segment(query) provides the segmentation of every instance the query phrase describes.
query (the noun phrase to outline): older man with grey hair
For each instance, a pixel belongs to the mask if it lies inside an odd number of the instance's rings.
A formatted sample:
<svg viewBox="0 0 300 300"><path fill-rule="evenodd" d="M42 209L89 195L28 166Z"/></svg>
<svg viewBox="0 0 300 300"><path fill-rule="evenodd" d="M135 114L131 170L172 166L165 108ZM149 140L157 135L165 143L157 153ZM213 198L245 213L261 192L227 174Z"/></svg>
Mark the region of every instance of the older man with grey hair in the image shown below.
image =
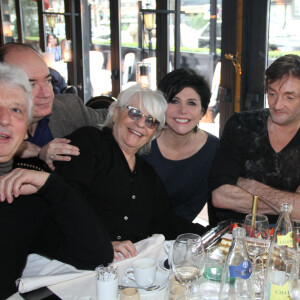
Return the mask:
<svg viewBox="0 0 300 300"><path fill-rule="evenodd" d="M103 225L90 209L57 174L21 169L13 169L13 157L20 145L27 136L27 129L31 117L32 103L31 88L25 72L15 67L0 63L0 200L0 239L1 243L0 252L0 299L5 299L16 291L15 280L21 276L28 254L34 252L69 263L81 269L94 269L97 265L110 263L113 258L113 248Z"/></svg>

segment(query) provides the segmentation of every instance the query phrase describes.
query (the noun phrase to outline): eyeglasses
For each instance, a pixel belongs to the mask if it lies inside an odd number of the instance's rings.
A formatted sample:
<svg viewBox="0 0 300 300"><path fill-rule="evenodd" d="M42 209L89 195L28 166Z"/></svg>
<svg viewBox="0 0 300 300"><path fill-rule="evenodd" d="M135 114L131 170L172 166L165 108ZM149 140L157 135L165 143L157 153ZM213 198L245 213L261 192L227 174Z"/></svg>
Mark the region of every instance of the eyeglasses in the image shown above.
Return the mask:
<svg viewBox="0 0 300 300"><path fill-rule="evenodd" d="M128 110L128 115L131 119L136 121L141 119L144 115L145 119L145 125L150 129L154 129L158 127L160 123L157 119L151 116L146 116L138 109L134 107L130 106L126 106L126 107Z"/></svg>

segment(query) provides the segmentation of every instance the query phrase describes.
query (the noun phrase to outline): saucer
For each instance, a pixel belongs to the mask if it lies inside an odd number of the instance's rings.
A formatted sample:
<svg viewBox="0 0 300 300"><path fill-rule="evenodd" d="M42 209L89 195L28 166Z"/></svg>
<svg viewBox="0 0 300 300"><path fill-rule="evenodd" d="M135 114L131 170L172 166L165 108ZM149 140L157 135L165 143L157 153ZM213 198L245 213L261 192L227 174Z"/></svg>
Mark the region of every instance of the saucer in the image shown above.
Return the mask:
<svg viewBox="0 0 300 300"><path fill-rule="evenodd" d="M165 271L169 272L173 271L169 268L168 260L168 256L166 256L162 257L159 261L159 267Z"/></svg>
<svg viewBox="0 0 300 300"><path fill-rule="evenodd" d="M129 277L124 276L121 283L122 285L130 287L134 287L138 288L141 295L142 294L146 294L155 293L162 290L163 289L167 286L169 274L164 273L159 271L157 271L156 274L156 279L153 285L159 285L160 287L159 289L151 291L147 291L143 289L140 289L134 280L127 278Z"/></svg>

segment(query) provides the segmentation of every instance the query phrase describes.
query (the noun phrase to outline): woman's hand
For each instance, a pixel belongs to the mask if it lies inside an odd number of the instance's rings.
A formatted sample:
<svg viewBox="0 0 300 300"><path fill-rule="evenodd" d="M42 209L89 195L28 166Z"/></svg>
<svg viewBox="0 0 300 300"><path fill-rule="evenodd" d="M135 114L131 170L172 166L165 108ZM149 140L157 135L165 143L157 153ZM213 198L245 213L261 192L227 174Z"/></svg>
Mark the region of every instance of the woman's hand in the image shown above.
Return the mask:
<svg viewBox="0 0 300 300"><path fill-rule="evenodd" d="M45 172L36 171L24 169L17 168L7 174L0 177L0 201L4 202L6 199L8 203L12 203L15 197L17 197L20 195L28 195L36 193L45 183L48 178L50 174Z"/></svg>
<svg viewBox="0 0 300 300"><path fill-rule="evenodd" d="M70 144L71 141L69 139L61 138L55 138L55 139L48 143L48 144L41 148L39 155L40 159L42 159L49 167L52 171L55 169L53 162L54 160L61 161L70 161L72 157L68 155L72 155L77 156L81 153L79 153L79 148Z"/></svg>
<svg viewBox="0 0 300 300"><path fill-rule="evenodd" d="M114 251L114 257L116 260L120 260L123 258L119 255L122 254L124 258L127 258L136 256L137 252L136 248L132 242L128 240L126 241L119 242L117 241L112 241L112 243Z"/></svg>

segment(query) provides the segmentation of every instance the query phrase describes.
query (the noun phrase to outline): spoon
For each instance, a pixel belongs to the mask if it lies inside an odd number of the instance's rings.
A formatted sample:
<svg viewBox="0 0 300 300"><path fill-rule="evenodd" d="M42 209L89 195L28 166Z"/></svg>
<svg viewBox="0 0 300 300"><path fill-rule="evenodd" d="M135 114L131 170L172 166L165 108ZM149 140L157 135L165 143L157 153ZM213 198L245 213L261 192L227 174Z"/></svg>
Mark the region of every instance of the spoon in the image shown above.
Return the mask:
<svg viewBox="0 0 300 300"><path fill-rule="evenodd" d="M156 290L160 288L160 285L153 285L148 287L144 287L130 286L119 285L118 287L119 289L132 288L142 289L147 291L151 291Z"/></svg>

